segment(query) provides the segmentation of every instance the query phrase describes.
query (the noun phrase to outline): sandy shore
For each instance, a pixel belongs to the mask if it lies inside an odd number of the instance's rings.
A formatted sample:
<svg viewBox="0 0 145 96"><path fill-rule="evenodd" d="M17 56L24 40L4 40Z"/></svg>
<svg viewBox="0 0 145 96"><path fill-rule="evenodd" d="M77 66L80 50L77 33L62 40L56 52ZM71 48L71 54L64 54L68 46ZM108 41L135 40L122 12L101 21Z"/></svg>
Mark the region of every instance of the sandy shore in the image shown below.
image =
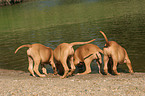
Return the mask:
<svg viewBox="0 0 145 96"><path fill-rule="evenodd" d="M145 73L136 73L133 75L132 75L128 73L123 73L119 76L111 76L113 75L108 76L104 76L100 74L90 74L79 76L76 75L68 78L62 79L59 78L59 76L53 76L52 74L46 75L48 76L44 78L36 77L31 77L29 73L21 71L7 70L0 69L0 96L145 96Z"/></svg>

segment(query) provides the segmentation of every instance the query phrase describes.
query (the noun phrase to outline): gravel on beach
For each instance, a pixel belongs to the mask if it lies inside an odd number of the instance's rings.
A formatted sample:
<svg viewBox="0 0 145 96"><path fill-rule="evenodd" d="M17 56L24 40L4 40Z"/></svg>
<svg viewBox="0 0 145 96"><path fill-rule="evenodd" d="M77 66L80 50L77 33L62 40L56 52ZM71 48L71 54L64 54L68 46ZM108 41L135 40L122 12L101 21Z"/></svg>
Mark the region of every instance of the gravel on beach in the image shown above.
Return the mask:
<svg viewBox="0 0 145 96"><path fill-rule="evenodd" d="M53 74L48 74L45 78L35 77L30 76L30 73L22 71L10 70L0 69L0 96L145 96L145 73L135 73L132 75L128 73L120 73L122 74L118 76L108 75L94 74L80 75L74 75L74 76L63 79L60 79L60 77L56 75L56 76L51 75Z"/></svg>

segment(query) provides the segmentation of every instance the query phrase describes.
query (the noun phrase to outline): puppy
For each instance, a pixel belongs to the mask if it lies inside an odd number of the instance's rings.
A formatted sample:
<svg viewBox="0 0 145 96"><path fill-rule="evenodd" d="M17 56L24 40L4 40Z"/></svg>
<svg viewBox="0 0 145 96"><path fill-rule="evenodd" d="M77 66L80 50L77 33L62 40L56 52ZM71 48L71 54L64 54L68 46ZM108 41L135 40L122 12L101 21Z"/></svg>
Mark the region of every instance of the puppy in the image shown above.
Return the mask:
<svg viewBox="0 0 145 96"><path fill-rule="evenodd" d="M54 57L57 65L62 64L63 68L64 68L64 72L63 76L59 77L61 78L65 78L67 76L72 75L75 70L76 69L74 65L73 60L74 51L73 46L76 45L89 43L94 41L95 39L92 40L87 42L79 42L67 43L63 43L57 46L57 47L54 51ZM71 70L69 73L69 69L67 63L67 59L70 63Z"/></svg>
<svg viewBox="0 0 145 96"><path fill-rule="evenodd" d="M108 67L107 66L110 56L113 62L113 66L112 64L113 69L112 69L114 73L114 74L118 75L121 74L117 72L117 64L120 63L118 64L125 63L126 63L129 69L129 72L132 73L133 73L133 68L132 70L131 62L125 49L119 45L119 44L114 41L108 41L108 40L105 34L101 31L99 32L104 36L106 43L104 49L103 47L104 59L104 70L105 74L108 74Z"/></svg>
<svg viewBox="0 0 145 96"><path fill-rule="evenodd" d="M99 73L101 73L102 65L102 58L100 53L104 54L103 53L103 52L97 45L91 44L87 44L82 46L78 48L77 48L74 54L74 64L75 66L80 63L83 62L84 62L86 68L85 72L81 73L78 73L78 75L81 75L90 73L91 71L90 65L93 59L94 60L95 59L98 65L99 69ZM101 70L100 68L101 66Z"/></svg>
<svg viewBox="0 0 145 96"><path fill-rule="evenodd" d="M51 64L54 72L54 74L58 74L57 73L56 67L53 60L53 51L52 49L41 44L31 44L33 45L28 44L27 45L23 45L17 48L15 52L15 53L21 48L26 47L30 48L27 50L28 59L29 63L28 71L29 70L31 74L35 77L35 76L34 72L35 72L38 76L43 77L45 77L44 73L45 74L47 74L45 66L45 64L49 64L47 63ZM39 66L39 65L41 62L42 70L44 74L40 74L38 70ZM33 60L34 62L34 71L33 70Z"/></svg>

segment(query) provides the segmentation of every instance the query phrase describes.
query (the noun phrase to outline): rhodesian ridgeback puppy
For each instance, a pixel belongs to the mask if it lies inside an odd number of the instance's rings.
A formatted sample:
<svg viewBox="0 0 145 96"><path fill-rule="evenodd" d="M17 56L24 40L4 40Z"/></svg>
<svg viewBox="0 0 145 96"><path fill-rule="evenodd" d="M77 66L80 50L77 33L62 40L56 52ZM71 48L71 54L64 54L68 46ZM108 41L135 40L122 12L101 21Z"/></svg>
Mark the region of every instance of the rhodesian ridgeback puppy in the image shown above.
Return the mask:
<svg viewBox="0 0 145 96"><path fill-rule="evenodd" d="M129 69L129 72L132 73L133 73L133 68L132 70L131 62L125 49L119 45L119 44L114 41L108 41L108 40L105 34L101 31L99 32L104 36L106 43L104 49L103 47L104 59L104 70L105 74L108 74L108 69L107 65L109 61L110 56L113 62L112 67L113 67L112 71L113 69L114 74L118 75L121 74L117 72L117 64L119 64L126 63Z"/></svg>
<svg viewBox="0 0 145 96"><path fill-rule="evenodd" d="M43 77L47 76L45 75L43 75L46 74L47 74L46 67L45 69L45 64L51 64L52 68L53 68L54 74L57 74L56 66L55 66L53 58L53 51L52 49L41 44L31 44L33 45L28 44L27 45L23 45L17 48L15 52L15 53L21 48L26 47L30 48L27 50L28 59L29 63L28 71L29 70L31 74L35 77L35 76L34 72L35 72L38 76ZM41 73L38 71L39 65L41 63L43 73L44 73L45 74L39 74ZM34 71L33 70L33 60L34 62Z"/></svg>
<svg viewBox="0 0 145 96"><path fill-rule="evenodd" d="M91 68L90 65L93 59L94 60L95 59L98 65L99 71L99 73L101 73L102 65L102 58L100 53L104 54L103 53L103 52L97 45L91 44L88 44L81 46L78 48L76 50L74 54L74 64L75 66L82 62L84 62L86 68L85 72L76 74L79 75L87 74L91 72Z"/></svg>
<svg viewBox="0 0 145 96"><path fill-rule="evenodd" d="M60 65L58 64L62 64L63 68L64 68L64 72L63 76L59 77L61 78L65 78L67 76L72 75L76 68L75 67L73 62L74 52L73 46L75 45L86 44L94 41L95 39L92 40L87 42L79 42L67 43L63 43L57 46L55 50L54 51L54 56L56 63L56 64ZM69 69L67 63L67 59L70 63L70 65L71 69L69 73Z"/></svg>

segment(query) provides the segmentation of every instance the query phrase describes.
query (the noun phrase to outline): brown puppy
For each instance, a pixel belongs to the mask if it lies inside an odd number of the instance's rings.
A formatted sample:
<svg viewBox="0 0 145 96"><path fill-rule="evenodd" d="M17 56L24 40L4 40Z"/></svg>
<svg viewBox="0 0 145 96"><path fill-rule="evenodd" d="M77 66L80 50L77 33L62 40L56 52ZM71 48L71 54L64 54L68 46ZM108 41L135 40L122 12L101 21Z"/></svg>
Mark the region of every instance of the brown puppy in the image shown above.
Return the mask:
<svg viewBox="0 0 145 96"><path fill-rule="evenodd" d="M23 45L17 48L15 52L15 53L21 48L25 47L29 47L29 49L27 51L28 58L29 64L28 70L29 70L31 74L35 77L34 72L35 70L35 72L36 74L41 77L45 77L44 73L45 74L47 74L45 66L45 64L49 64L47 63L51 64L55 75L56 74L57 74L56 68L53 60L53 51L52 49L41 44L31 44L33 45L28 44L27 45ZM42 66L42 70L44 74L40 74L38 70L39 66L40 62ZM33 70L33 60L34 62L34 71Z"/></svg>
<svg viewBox="0 0 145 96"><path fill-rule="evenodd" d="M103 52L97 45L91 44L87 44L82 46L78 48L77 48L74 54L74 62L75 66L80 63L83 62L84 62L84 63L86 67L86 68L85 72L82 73L78 73L78 75L81 75L90 73L91 71L90 65L93 59L94 60L95 59L98 65L99 69L99 73L101 73L102 65L102 58L100 53L104 54L103 53ZM101 70L100 68L101 66Z"/></svg>
<svg viewBox="0 0 145 96"><path fill-rule="evenodd" d="M125 49L119 45L119 44L114 41L108 41L108 40L105 34L101 31L100 32L104 36L106 43L104 49L103 47L104 59L104 71L107 75L108 74L108 70L107 66L109 59L109 57L111 57L113 62L113 70L114 74L118 75L121 74L117 72L117 64L120 63L118 64L125 63L126 63L129 69L129 72L132 73L133 73L133 68L132 70L131 62Z"/></svg>
<svg viewBox="0 0 145 96"><path fill-rule="evenodd" d="M75 70L76 69L74 65L73 60L74 51L73 46L76 45L89 43L94 41L95 39L92 40L87 42L74 42L69 44L67 43L63 43L57 46L57 47L54 51L54 56L55 60L57 63L55 64L62 64L62 65L64 69L64 75L60 78L65 78L67 76L72 75ZM71 70L70 73L69 72L68 74L69 70L67 63L67 59L70 63Z"/></svg>

